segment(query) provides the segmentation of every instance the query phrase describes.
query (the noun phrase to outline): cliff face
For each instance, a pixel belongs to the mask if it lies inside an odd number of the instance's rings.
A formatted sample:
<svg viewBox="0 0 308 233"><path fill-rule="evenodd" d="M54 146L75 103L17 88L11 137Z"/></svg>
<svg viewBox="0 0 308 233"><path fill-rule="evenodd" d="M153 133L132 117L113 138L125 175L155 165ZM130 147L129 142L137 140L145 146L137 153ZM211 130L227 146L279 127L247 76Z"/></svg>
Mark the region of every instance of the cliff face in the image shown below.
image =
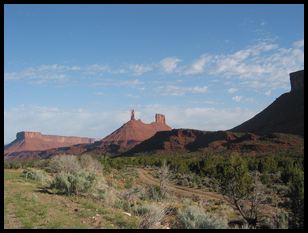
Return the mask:
<svg viewBox="0 0 308 233"><path fill-rule="evenodd" d="M78 144L93 143L94 139L82 137L66 136L44 135L39 132L27 132L23 131L16 134L16 139L4 148L4 154L6 155L10 154L14 152L27 151L36 151L67 146Z"/></svg>
<svg viewBox="0 0 308 233"><path fill-rule="evenodd" d="M270 105L251 119L232 129L229 131L238 132L251 132L260 134L276 132L294 134L304 137L304 69L290 74L291 91L283 94L278 98Z"/></svg>
<svg viewBox="0 0 308 233"><path fill-rule="evenodd" d="M296 92L305 90L304 89L304 70L300 70L302 71L298 71L296 72L290 73L291 92Z"/></svg>

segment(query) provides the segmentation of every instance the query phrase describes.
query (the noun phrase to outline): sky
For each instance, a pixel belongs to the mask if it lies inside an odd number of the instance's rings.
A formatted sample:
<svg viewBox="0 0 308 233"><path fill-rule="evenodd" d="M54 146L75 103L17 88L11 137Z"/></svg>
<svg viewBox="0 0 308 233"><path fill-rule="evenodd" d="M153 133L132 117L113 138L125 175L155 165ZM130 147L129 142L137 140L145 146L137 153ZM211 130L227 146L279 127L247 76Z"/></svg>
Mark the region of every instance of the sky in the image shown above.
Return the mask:
<svg viewBox="0 0 308 233"><path fill-rule="evenodd" d="M135 108L135 115L147 124L153 121L155 113L165 114L168 125L174 128L190 128L204 130L227 130L251 118L270 104L283 93L290 91L289 73L304 69L304 6L300 4L288 5L230 5L226 4L212 5L90 5L24 5L6 4L4 10L4 144L14 141L17 131L37 131L47 134L90 137L100 139L112 132L130 119L130 110Z"/></svg>

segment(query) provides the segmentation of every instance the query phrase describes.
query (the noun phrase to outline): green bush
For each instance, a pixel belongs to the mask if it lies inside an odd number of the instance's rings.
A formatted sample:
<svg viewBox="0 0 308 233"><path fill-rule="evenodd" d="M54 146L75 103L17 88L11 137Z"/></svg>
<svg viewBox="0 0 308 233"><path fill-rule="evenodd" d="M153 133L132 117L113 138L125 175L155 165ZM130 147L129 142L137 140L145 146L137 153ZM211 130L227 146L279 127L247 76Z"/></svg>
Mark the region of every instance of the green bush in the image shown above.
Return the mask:
<svg viewBox="0 0 308 233"><path fill-rule="evenodd" d="M149 186L147 190L147 197L148 199L157 201L161 200L161 194L159 186Z"/></svg>
<svg viewBox="0 0 308 233"><path fill-rule="evenodd" d="M90 155L86 154L80 156L79 161L81 168L87 171L94 173L98 173L102 171L102 167L100 163Z"/></svg>
<svg viewBox="0 0 308 233"><path fill-rule="evenodd" d="M289 185L289 191L288 195L290 199L291 214L290 223L291 227L294 228L298 228L303 229L304 227L304 171L303 171L298 168L294 168Z"/></svg>
<svg viewBox="0 0 308 233"><path fill-rule="evenodd" d="M228 228L227 221L208 215L204 210L198 207L192 206L185 208L184 210L180 210L178 216L180 223L184 229L224 229Z"/></svg>
<svg viewBox="0 0 308 233"><path fill-rule="evenodd" d="M17 169L22 168L22 163L19 161L5 161L4 164L4 168L7 169Z"/></svg>
<svg viewBox="0 0 308 233"><path fill-rule="evenodd" d="M149 206L141 205L141 206L139 205L134 208L133 209L134 214L138 215L139 216L143 216L149 212L150 211L148 207Z"/></svg>
<svg viewBox="0 0 308 233"><path fill-rule="evenodd" d="M162 206L161 206L154 204L148 204L150 205L145 205L143 208L144 213L140 222L139 227L141 229L148 229L152 228L156 225L161 223L162 220L166 214L166 209Z"/></svg>
<svg viewBox="0 0 308 233"><path fill-rule="evenodd" d="M119 198L119 194L116 189L110 188L108 189L102 190L102 194L101 195L105 205L110 207L114 207L118 204L119 204L120 199ZM125 207L125 201L122 203L124 204L123 207Z"/></svg>
<svg viewBox="0 0 308 233"><path fill-rule="evenodd" d="M23 171L21 175L23 177L27 179L38 181L42 183L47 183L48 181L48 177L46 173L44 171L31 168L28 168L24 170Z"/></svg>
<svg viewBox="0 0 308 233"><path fill-rule="evenodd" d="M278 214L277 213L276 220L276 228L281 229L288 229L288 213L286 212L282 212Z"/></svg>
<svg viewBox="0 0 308 233"><path fill-rule="evenodd" d="M55 176L55 177L50 186L50 188L52 188L56 189L62 193L67 195L85 193L89 191L93 186L95 182L95 175L92 173L86 172L81 170L81 171L74 174L61 172Z"/></svg>
<svg viewBox="0 0 308 233"><path fill-rule="evenodd" d="M269 180L270 182L270 177L268 173L267 172L263 172L263 173L260 177L260 179L263 185L264 184L269 184L270 183Z"/></svg>
<svg viewBox="0 0 308 233"><path fill-rule="evenodd" d="M58 173L62 172L69 173L76 173L81 170L81 167L79 162L77 156L71 155L56 155L58 156L54 156L50 161L48 166L47 171L54 173Z"/></svg>

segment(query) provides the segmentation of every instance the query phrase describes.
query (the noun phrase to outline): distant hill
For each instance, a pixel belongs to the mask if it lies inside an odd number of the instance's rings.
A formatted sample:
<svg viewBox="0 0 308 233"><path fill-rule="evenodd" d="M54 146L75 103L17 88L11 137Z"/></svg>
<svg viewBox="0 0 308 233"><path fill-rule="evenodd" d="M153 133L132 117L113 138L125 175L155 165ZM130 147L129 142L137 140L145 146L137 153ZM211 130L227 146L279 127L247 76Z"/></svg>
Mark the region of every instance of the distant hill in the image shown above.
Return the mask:
<svg viewBox="0 0 308 233"><path fill-rule="evenodd" d="M304 137L304 69L290 74L291 90L289 93L284 93L265 109L249 120L229 130L235 132L251 132L259 134L263 134L275 132L293 134L299 135Z"/></svg>
<svg viewBox="0 0 308 233"><path fill-rule="evenodd" d="M188 129L173 129L172 131L164 132L158 132L152 137L137 145L130 150L122 154L123 156L140 154L155 153L185 152L204 151L214 151L216 152L230 150L240 152L269 152L291 148L299 145L303 145L303 139L300 137L295 135L281 134L272 134L262 135L262 136L250 133L236 133L228 131L203 131Z"/></svg>
<svg viewBox="0 0 308 233"><path fill-rule="evenodd" d="M46 158L59 154L72 154L77 155L85 153L89 153L104 154L108 153L113 154L118 154L133 148L134 146L151 137L158 131L170 131L171 127L166 124L165 116L161 114L155 114L155 121L149 124L143 123L140 119L136 121L133 110L132 112L130 120L112 133L99 141L89 143L81 144L74 143L69 145L65 144L59 147L56 141L48 140L49 144L42 140L25 140L29 146L22 146L25 142L24 138L21 140L15 140L12 145L10 153L6 153L5 159L12 160L19 159L24 160ZM39 138L38 134L35 138Z"/></svg>

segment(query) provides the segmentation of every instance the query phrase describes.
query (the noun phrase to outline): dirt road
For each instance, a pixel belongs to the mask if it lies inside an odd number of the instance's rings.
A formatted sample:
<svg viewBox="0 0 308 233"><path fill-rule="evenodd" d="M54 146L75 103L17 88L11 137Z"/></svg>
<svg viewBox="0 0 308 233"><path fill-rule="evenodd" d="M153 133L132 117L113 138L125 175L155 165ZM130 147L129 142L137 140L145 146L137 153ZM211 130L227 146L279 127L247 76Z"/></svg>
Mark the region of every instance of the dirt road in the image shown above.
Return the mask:
<svg viewBox="0 0 308 233"><path fill-rule="evenodd" d="M192 198L195 196L205 200L223 200L222 196L216 193L194 188L191 188L177 185L170 183L169 183L168 187L170 192L175 194L177 196L184 196ZM137 169L141 181L144 183L152 185L159 185L159 180L150 175L148 170L140 168Z"/></svg>
<svg viewBox="0 0 308 233"><path fill-rule="evenodd" d="M176 185L171 183L169 183L169 191L177 196L182 197L184 197L183 196L192 198L196 196L203 200L220 200L224 202L228 205L230 205L224 198L223 196L217 193L213 192L209 192L204 190ZM139 168L137 169L139 176L140 180L144 183L152 185L159 185L159 179L155 178L150 174L148 169ZM260 207L260 212L265 215L272 216L277 210L276 208L267 204L261 204ZM249 202L243 202L248 205L249 205Z"/></svg>

